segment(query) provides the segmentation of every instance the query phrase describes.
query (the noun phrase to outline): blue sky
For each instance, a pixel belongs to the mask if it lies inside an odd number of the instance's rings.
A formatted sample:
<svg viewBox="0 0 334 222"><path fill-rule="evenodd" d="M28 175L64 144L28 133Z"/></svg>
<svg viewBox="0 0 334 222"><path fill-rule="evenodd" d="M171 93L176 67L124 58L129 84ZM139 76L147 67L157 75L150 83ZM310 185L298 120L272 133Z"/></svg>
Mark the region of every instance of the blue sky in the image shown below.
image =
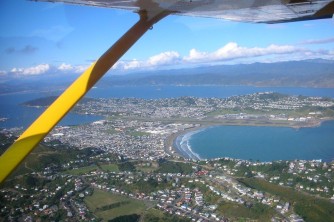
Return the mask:
<svg viewBox="0 0 334 222"><path fill-rule="evenodd" d="M334 59L334 19L330 19L280 24L275 25L242 23L205 18L178 16L169 16L158 23L149 31L123 56L110 73L119 73L119 71L130 71L150 69L168 69L206 65L285 61L317 58ZM102 54L107 49L138 20L138 16L130 11L71 5L56 3L45 3L20 0L1 0L0 5L0 77L15 77L35 75L80 73Z"/></svg>

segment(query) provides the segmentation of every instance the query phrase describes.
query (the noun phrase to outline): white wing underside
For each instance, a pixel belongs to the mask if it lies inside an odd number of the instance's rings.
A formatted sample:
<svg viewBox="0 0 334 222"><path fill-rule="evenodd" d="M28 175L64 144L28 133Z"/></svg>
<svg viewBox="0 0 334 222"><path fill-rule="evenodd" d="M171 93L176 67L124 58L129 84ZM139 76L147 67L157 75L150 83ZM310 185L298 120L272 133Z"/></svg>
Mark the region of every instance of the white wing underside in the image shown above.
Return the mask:
<svg viewBox="0 0 334 222"><path fill-rule="evenodd" d="M202 17L207 17L230 20L234 21L271 23L295 21L324 18L328 18L332 16L334 11L334 0L34 0L36 1L57 2L110 8L130 10L136 12L143 10L147 11L149 15L153 16L163 11L168 11L174 14Z"/></svg>

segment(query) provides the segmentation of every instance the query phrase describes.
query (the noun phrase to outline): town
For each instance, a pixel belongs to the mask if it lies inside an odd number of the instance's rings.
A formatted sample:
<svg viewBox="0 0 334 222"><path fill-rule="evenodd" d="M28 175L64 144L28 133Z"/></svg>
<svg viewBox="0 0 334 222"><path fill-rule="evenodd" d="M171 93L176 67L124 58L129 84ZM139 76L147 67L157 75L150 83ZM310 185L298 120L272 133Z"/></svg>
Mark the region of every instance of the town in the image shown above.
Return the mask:
<svg viewBox="0 0 334 222"><path fill-rule="evenodd" d="M88 124L73 126L58 126L47 136L43 142L2 186L0 192L0 221L101 221L121 221L127 217L137 221L333 221L334 204L334 162L324 162L320 160L284 160L268 162L234 159L226 157L199 160L187 159L175 151L173 143L177 135L196 128L216 124L245 125L271 125L297 127L315 126L326 120L332 119L334 102L330 99L315 97L288 96L274 93L257 93L249 95L232 97L227 99L186 97L154 100L132 99L92 99L75 107L74 111L86 115L101 115L104 119ZM17 130L1 129L1 150L5 149L20 134Z"/></svg>

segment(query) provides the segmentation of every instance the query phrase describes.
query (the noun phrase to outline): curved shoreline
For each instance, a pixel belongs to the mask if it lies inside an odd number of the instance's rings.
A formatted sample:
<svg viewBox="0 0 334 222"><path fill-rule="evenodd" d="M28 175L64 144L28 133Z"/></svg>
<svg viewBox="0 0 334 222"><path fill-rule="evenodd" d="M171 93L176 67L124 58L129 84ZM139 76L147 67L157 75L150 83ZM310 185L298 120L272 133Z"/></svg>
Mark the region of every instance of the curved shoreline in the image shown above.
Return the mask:
<svg viewBox="0 0 334 222"><path fill-rule="evenodd" d="M202 158L196 153L191 150L191 148L187 150L183 149L179 143L181 142L182 138L187 135L187 134L192 133L192 135L202 130L215 126L243 126L266 127L285 127L297 129L297 130L301 128L308 128L319 127L325 122L330 121L334 121L334 119L323 119L318 121L309 123L305 123L301 125L299 124L293 125L279 124L281 125L273 124L232 124L216 123L199 125L178 132L171 135L167 140L165 146L165 151L171 155L178 156L182 157L186 159L197 160L202 160ZM219 157L222 158L224 157Z"/></svg>
<svg viewBox="0 0 334 222"><path fill-rule="evenodd" d="M173 144L175 151L176 149L178 153L183 154L181 155L187 159L200 160L201 160L201 157L191 149L191 147L189 143L190 140L193 135L201 131L201 129L196 130L192 131L182 134L176 137Z"/></svg>
<svg viewBox="0 0 334 222"><path fill-rule="evenodd" d="M182 157L186 159L189 159L189 157L180 151L177 147L176 141L177 143L177 138L181 137L188 133L193 132L210 127L209 125L205 126L203 126L199 125L201 126L196 126L189 128L185 129L187 130L182 130L176 133L174 133L167 138L165 145L165 152L171 155Z"/></svg>

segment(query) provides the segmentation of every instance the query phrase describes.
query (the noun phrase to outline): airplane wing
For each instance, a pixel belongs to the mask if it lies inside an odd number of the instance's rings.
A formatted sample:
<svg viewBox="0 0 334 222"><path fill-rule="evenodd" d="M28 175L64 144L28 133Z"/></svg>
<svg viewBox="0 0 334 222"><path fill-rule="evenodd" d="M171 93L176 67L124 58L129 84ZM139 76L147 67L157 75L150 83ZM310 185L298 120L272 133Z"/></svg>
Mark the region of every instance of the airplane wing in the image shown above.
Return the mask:
<svg viewBox="0 0 334 222"><path fill-rule="evenodd" d="M130 10L136 12L143 10L147 11L149 14L154 15L162 11L167 11L172 14L223 19L242 22L267 23L275 23L296 21L317 19L326 18L331 18L334 13L334 0L36 0L34 1L57 2L101 7Z"/></svg>

